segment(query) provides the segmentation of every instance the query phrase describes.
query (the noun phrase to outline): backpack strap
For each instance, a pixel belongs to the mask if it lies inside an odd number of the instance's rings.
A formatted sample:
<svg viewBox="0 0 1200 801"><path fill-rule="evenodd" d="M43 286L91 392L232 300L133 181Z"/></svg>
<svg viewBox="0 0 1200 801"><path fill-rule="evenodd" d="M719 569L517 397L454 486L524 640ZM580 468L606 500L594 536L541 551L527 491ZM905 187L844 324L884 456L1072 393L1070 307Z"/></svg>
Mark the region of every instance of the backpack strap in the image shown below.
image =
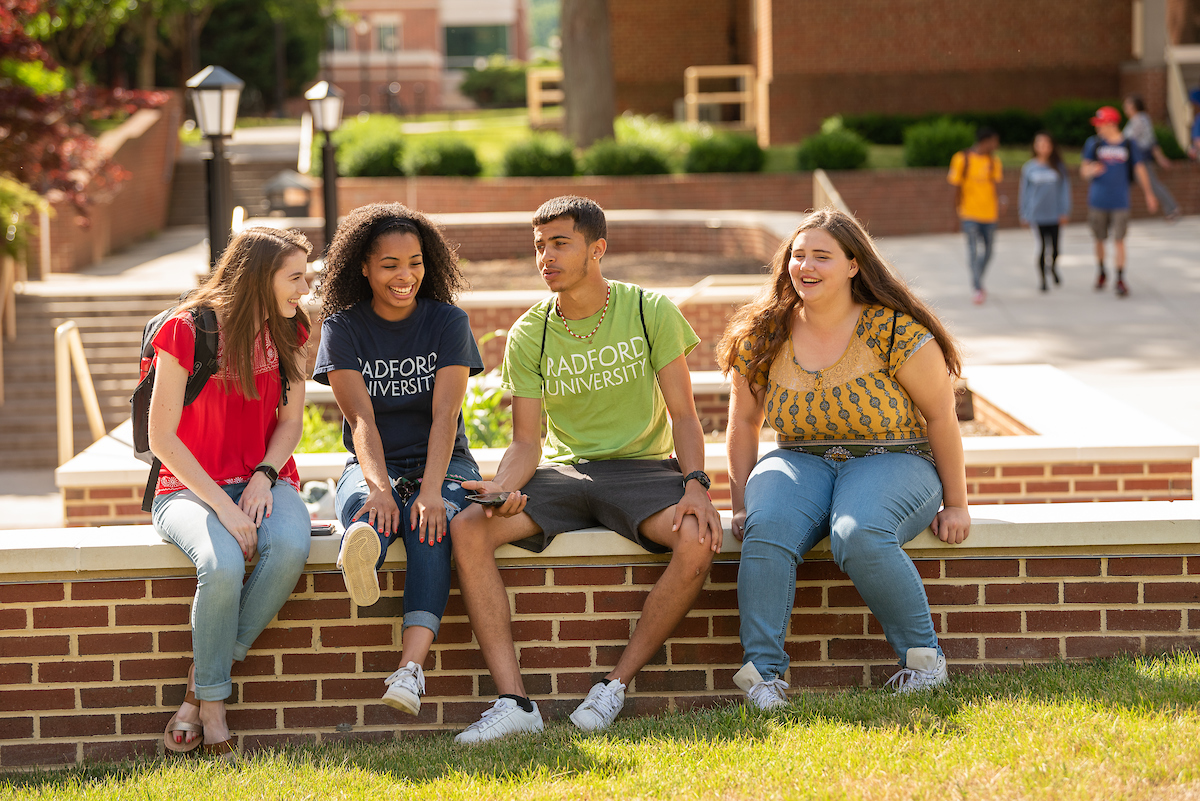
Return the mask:
<svg viewBox="0 0 1200 801"><path fill-rule="evenodd" d="M156 492L157 483L161 469L162 464L158 457L154 456L151 464L149 476L143 495L141 509L145 512L151 512L153 502Z"/></svg>
<svg viewBox="0 0 1200 801"><path fill-rule="evenodd" d="M218 366L218 353L219 345L218 322L214 311L209 307L190 310L196 331L194 362L192 372L188 379L185 390L184 405L188 405L195 401L211 376L216 373Z"/></svg>

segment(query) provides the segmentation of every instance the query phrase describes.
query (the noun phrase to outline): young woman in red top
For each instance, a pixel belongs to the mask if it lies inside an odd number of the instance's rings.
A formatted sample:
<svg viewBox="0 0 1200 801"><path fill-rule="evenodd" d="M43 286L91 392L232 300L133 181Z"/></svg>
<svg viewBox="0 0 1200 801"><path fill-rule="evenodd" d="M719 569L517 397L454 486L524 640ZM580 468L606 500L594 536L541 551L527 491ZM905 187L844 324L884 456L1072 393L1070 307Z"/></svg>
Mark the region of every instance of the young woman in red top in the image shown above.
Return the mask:
<svg viewBox="0 0 1200 801"><path fill-rule="evenodd" d="M311 245L300 233L255 227L234 237L208 281L186 301L154 338L157 365L149 419L150 446L162 463L152 513L156 531L179 546L196 565L198 583L191 614L194 659L185 700L164 732L164 747L173 752L191 751L203 743L206 752L231 759L237 749L226 723L225 699L231 694L231 662L241 660L290 595L308 558L310 518L298 494L298 476L292 455L303 429L305 346L309 322L298 304L308 289L305 276ZM196 323L191 310L204 307L214 309L218 326L218 368L194 402L184 406L185 387L194 362ZM245 567L257 556L257 562L248 578Z"/></svg>

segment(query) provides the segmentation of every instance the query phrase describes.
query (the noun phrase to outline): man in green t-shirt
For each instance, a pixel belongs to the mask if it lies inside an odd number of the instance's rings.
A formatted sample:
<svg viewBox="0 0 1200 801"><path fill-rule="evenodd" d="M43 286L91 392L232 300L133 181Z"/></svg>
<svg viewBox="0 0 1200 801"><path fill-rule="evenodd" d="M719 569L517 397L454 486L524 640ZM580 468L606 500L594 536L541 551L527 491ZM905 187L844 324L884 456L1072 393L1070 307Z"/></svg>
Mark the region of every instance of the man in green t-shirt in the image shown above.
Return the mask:
<svg viewBox="0 0 1200 801"><path fill-rule="evenodd" d="M500 695L483 717L456 737L457 742L478 743L515 733L542 730L540 711L526 695L513 642L508 598L495 561L495 549L509 543L540 552L560 533L598 525L610 528L652 552L672 554L668 567L648 596L632 638L615 666L571 715L571 721L586 732L607 728L623 707L626 686L663 644L694 603L722 541L721 521L707 494L703 433L695 408L686 356L700 341L675 305L663 295L602 277L600 261L607 248L605 213L585 197L559 197L542 204L533 219L536 262L553 297L532 307L510 330L503 366L503 385L512 394L513 438L492 481L463 483L479 493L508 493L501 506L473 505L453 518L451 532L461 591L480 647ZM540 438L543 403L549 420L545 448Z"/></svg>

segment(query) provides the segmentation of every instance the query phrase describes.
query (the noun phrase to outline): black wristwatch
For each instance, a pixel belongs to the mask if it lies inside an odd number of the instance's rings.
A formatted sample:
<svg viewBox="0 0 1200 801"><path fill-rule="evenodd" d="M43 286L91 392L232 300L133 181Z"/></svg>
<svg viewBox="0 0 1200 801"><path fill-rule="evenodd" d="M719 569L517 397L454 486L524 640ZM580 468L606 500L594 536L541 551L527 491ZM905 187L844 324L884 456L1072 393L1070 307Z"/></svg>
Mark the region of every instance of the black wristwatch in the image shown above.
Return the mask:
<svg viewBox="0 0 1200 801"><path fill-rule="evenodd" d="M697 470L690 473L684 477L684 481L685 487L687 482L694 479L698 481L707 492L711 486L711 481L709 476L703 471Z"/></svg>
<svg viewBox="0 0 1200 801"><path fill-rule="evenodd" d="M267 476L271 483L271 488L275 487L279 476L278 471L270 465L265 463L262 463L257 466L253 472L255 473L262 472Z"/></svg>

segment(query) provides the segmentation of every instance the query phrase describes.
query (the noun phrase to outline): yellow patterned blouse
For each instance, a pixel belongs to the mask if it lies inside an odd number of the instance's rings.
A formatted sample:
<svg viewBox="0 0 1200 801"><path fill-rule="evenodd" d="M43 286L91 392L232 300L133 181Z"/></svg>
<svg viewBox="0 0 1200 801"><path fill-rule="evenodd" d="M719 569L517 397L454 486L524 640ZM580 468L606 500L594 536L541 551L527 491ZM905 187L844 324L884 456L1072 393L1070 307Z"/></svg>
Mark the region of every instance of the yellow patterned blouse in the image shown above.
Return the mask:
<svg viewBox="0 0 1200 801"><path fill-rule="evenodd" d="M766 419L781 446L809 450L808 444L819 444L820 454L835 459L880 452L880 447L865 449L861 446L881 446L888 451L917 446L910 450L928 458L926 421L894 375L915 351L934 337L929 330L909 315L881 306L867 306L863 311L853 337L838 362L821 371L807 371L798 364L790 337L771 365L768 375L762 370L750 380L747 374L752 343L748 337L741 345L733 369L759 386L766 387L765 404Z"/></svg>

